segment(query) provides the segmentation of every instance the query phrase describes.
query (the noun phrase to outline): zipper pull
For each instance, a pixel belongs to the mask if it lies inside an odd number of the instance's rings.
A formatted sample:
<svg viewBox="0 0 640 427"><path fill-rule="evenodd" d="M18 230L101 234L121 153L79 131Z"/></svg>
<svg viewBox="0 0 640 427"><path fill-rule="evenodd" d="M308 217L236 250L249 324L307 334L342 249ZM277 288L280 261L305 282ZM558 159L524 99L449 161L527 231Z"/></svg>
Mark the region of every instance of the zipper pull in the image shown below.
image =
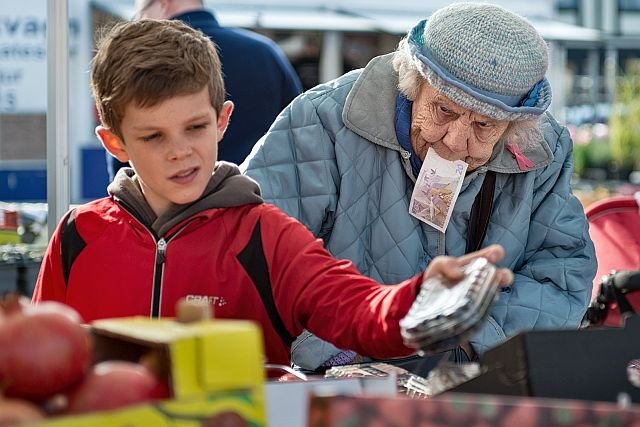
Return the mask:
<svg viewBox="0 0 640 427"><path fill-rule="evenodd" d="M167 244L166 239L162 238L158 240L157 245L157 263L160 264L164 263L165 259L165 255Z"/></svg>

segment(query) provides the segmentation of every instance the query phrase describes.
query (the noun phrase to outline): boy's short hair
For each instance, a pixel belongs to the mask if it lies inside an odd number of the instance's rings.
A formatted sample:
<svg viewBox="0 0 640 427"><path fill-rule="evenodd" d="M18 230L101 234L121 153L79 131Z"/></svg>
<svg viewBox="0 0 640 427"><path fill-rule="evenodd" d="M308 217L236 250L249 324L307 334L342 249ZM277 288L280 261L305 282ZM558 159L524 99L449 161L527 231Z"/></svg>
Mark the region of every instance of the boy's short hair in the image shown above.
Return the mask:
<svg viewBox="0 0 640 427"><path fill-rule="evenodd" d="M215 110L219 112L224 102L225 91L220 61L215 44L202 33L179 21L145 19L133 22L125 22L117 24L98 42L97 52L91 63L91 84L92 92L102 124L123 139L120 127L126 107L132 102L139 107L151 107L171 97L192 94L208 87L211 103Z"/></svg>

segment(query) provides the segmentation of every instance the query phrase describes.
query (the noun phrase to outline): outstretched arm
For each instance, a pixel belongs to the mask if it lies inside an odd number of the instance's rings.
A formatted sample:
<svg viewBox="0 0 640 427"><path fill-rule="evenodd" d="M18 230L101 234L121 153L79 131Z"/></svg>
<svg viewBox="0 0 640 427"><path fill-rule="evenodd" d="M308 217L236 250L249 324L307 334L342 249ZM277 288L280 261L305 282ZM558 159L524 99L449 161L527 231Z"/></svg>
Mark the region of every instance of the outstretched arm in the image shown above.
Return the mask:
<svg viewBox="0 0 640 427"><path fill-rule="evenodd" d="M492 262L498 262L504 254L503 248L495 245L460 258L446 257L435 258L424 273L396 285L382 285L360 274L350 261L336 260L323 247L321 241L313 238L306 229L294 220L273 209L263 216L262 236L265 253L269 264L269 272L278 311L291 336L299 335L304 327L318 336L342 348L350 349L364 355L381 358L394 357L410 354L414 351L404 346L400 333L399 322L406 314L413 303L424 278L442 275L451 280L461 279L463 272L462 266L474 257L485 256ZM504 285L510 283L512 276L508 270L500 269L498 273L499 284Z"/></svg>

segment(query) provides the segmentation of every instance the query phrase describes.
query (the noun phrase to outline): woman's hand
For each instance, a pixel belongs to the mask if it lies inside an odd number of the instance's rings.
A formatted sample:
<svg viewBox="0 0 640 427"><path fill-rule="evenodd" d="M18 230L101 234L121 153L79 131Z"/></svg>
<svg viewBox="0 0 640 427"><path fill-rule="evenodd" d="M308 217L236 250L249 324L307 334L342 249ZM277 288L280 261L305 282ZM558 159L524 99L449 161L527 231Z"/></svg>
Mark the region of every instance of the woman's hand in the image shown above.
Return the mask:
<svg viewBox="0 0 640 427"><path fill-rule="evenodd" d="M499 261L504 257L504 249L499 245L495 244L474 252L472 252L461 257L439 256L433 259L428 266L422 278L426 279L440 275L451 281L458 281L462 279L464 275L463 267L475 258L481 257L485 257L490 263L494 264ZM508 268L499 268L496 273L496 283L500 286L505 286L513 283L513 273Z"/></svg>

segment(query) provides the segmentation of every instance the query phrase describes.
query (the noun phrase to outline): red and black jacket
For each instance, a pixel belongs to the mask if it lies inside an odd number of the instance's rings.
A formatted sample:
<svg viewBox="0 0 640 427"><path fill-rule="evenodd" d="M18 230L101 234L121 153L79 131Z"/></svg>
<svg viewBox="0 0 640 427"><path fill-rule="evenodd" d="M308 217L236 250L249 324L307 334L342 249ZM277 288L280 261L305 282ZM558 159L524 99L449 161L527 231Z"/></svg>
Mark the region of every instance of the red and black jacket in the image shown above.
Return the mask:
<svg viewBox="0 0 640 427"><path fill-rule="evenodd" d="M156 227L150 227L131 201L120 199L110 186L111 197L98 200L72 210L61 222L51 240L41 268L33 298L34 302L45 300L57 300L73 306L87 322L97 319L138 315L157 317L173 317L175 303L182 297L207 300L212 304L216 318L247 319L257 321L263 330L268 362L289 364L289 345L305 328L325 340L367 356L385 358L410 354L411 350L402 344L398 323L412 304L421 281L419 275L396 286L381 286L376 282L359 274L350 261L334 259L303 225L271 205L256 202L237 206L196 209L182 209L184 218L164 223L166 231L159 235ZM232 178L249 180L232 172ZM219 194L224 182L212 191Z"/></svg>

